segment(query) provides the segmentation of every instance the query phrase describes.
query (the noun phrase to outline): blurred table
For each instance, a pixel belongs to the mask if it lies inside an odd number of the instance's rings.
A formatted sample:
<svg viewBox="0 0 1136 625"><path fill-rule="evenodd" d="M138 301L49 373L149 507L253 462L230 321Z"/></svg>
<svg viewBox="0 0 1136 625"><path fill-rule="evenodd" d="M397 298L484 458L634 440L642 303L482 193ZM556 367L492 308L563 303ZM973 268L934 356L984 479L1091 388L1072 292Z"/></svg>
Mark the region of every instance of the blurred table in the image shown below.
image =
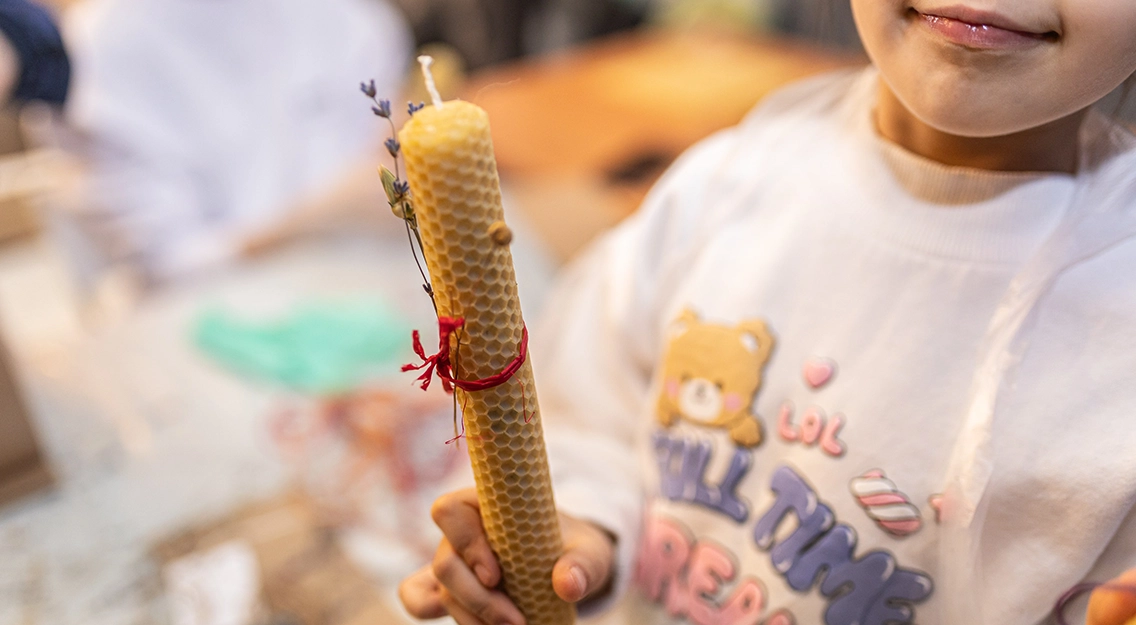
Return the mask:
<svg viewBox="0 0 1136 625"><path fill-rule="evenodd" d="M793 80L824 71L865 63L864 57L787 40L745 37L725 32L680 32L658 31L624 35L547 57L525 61L476 75L463 95L489 112L500 174L539 235L560 261L569 257L602 229L611 226L635 210L656 178L679 153L709 134L737 123L764 95Z"/></svg>
<svg viewBox="0 0 1136 625"><path fill-rule="evenodd" d="M0 509L0 625L167 623L169 617L151 548L171 534L222 518L238 508L277 496L297 481L296 467L286 462L268 424L276 410L311 400L296 393L237 376L212 362L195 348L190 334L201 310L215 305L243 317L270 319L301 303L380 295L429 337L435 314L422 288L403 233L384 241L351 236L297 244L267 257L190 281L149 298L119 319L83 328L66 297L68 278L51 241L33 241L22 247L0 250L0 318L48 456L60 482L55 489ZM396 606L392 578L424 563L398 540L365 540L350 534L344 544L385 585L378 588ZM514 220L521 296L528 310L536 310L550 274L549 265L528 241L523 224ZM412 378L399 374L393 366L391 384L416 391ZM450 436L447 418L438 446ZM428 497L419 515L428 519ZM398 506L392 497L380 505Z"/></svg>

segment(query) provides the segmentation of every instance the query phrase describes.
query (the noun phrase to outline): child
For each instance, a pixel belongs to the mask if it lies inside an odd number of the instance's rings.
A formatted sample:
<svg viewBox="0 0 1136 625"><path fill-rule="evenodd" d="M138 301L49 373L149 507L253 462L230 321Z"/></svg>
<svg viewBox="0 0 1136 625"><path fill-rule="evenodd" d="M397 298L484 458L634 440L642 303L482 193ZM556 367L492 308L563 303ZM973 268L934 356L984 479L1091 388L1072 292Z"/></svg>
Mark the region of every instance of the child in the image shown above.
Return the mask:
<svg viewBox="0 0 1136 625"><path fill-rule="evenodd" d="M739 127L709 139L685 155L653 192L639 214L604 239L571 270L533 354L568 551L552 574L560 596L593 607L626 596L627 623L882 625L886 623L1027 625L1043 621L1066 590L1084 581L1108 581L1136 566L1136 384L1136 137L1089 107L1136 72L1136 3L1126 0L1071 2L1059 0L851 0L874 69L814 79L770 98ZM433 515L446 536L431 567L406 580L399 592L410 614L424 619L450 613L460 623L522 623L521 615L497 589L498 569L481 533L474 496L468 490L439 499ZM1128 594L1096 595L1091 624L1121 625L1136 613Z"/></svg>
<svg viewBox="0 0 1136 625"><path fill-rule="evenodd" d="M61 214L92 254L76 254L79 273L94 274L123 265L147 287L167 284L228 264L243 252L259 250L347 215L355 204L354 184L362 168L374 185L374 156L381 148L381 135L358 132L371 113L357 104L357 92L346 88L363 76L376 77L379 91L392 92L400 86L414 45L404 18L389 2L374 0L280 0L272 2L253 0L95 0L76 4L65 29L76 66L75 88L66 113L70 122L89 141L82 154L90 166L85 203Z"/></svg>

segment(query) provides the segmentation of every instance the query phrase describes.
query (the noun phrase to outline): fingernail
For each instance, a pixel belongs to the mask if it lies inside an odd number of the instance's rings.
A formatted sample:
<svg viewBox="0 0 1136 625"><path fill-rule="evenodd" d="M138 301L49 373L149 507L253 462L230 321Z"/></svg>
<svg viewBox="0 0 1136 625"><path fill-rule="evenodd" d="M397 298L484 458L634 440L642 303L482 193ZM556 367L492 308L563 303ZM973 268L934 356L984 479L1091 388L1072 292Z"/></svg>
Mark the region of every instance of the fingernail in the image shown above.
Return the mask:
<svg viewBox="0 0 1136 625"><path fill-rule="evenodd" d="M482 564L476 564L474 568L475 573L482 585L486 586L490 586L490 574L488 568Z"/></svg>
<svg viewBox="0 0 1136 625"><path fill-rule="evenodd" d="M586 577L581 567L577 566L572 566L569 572L577 587L579 598L583 598L587 588L587 584Z"/></svg>

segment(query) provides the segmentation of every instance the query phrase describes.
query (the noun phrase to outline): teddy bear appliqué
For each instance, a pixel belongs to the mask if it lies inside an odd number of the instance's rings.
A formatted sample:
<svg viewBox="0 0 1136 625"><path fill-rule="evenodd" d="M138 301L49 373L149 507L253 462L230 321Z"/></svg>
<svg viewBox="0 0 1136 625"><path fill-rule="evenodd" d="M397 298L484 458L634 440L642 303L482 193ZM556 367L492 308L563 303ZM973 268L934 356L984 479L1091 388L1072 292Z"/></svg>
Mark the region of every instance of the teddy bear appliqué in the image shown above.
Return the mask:
<svg viewBox="0 0 1136 625"><path fill-rule="evenodd" d="M705 427L725 429L736 444L745 447L755 447L763 441L762 424L752 412L753 400L762 384L762 372L771 355L775 341L766 324L759 320L744 321L732 327L702 322L694 311L686 310L672 326L663 366L663 386L659 398L656 417L663 426L669 427L682 420Z"/></svg>

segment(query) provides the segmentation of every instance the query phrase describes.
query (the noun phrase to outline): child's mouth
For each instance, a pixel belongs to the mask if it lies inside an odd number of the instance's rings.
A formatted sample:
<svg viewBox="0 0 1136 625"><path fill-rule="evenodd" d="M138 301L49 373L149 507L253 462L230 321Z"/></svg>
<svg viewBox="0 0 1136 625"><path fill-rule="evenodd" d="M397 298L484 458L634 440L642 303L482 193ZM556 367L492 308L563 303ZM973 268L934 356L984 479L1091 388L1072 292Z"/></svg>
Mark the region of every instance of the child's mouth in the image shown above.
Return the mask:
<svg viewBox="0 0 1136 625"><path fill-rule="evenodd" d="M960 7L953 7L925 12L910 9L909 14L919 23L933 33L959 46L976 50L1012 50L1026 48L1057 39L1058 35L1055 31L1035 32L1018 25L1008 18L999 15L976 11Z"/></svg>

